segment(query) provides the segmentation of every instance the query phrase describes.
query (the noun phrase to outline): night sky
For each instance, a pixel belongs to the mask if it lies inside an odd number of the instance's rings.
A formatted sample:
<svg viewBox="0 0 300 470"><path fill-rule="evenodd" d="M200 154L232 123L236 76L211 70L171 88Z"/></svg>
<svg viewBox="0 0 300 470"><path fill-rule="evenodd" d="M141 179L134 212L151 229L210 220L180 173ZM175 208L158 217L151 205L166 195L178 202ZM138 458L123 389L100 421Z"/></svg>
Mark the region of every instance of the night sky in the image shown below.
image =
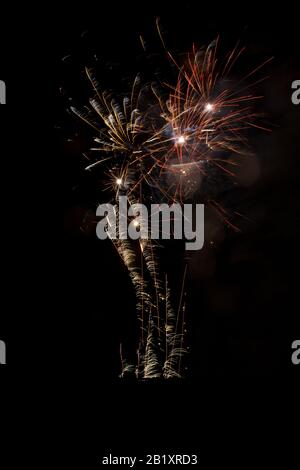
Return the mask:
<svg viewBox="0 0 300 470"><path fill-rule="evenodd" d="M121 2L99 2L28 6L25 16L19 9L20 29L14 20L6 35L1 29L1 44L11 43L11 49L2 48L0 79L9 82L7 111L0 107L5 153L14 157L3 159L2 181L11 177L4 201L11 201L18 187L25 187L12 210L3 216L3 233L13 238L10 220L17 219L19 230L14 232L13 249L8 252L5 281L12 281L13 291L4 290L0 337L9 345L8 360L25 374L16 377L15 390L22 394L28 383L30 368L37 383L34 396L40 396L41 377L45 375L50 391L51 375L43 353L49 356L51 367L62 374L57 383L57 392L65 401L68 424L72 426L70 453L78 458L83 468L92 468L100 454L114 448L116 454L141 449L171 450L200 448L210 462L218 455L226 455L231 460L236 446L249 451L254 436L244 440L237 420L234 440L226 427L232 416L227 396L234 401L241 397L240 388L245 382L248 395L241 408L250 418L254 397L265 395L267 404L276 387L269 394L262 384L286 381L300 373L291 361L291 343L299 337L299 256L300 164L299 125L300 107L291 103L291 82L300 78L299 55L299 20L293 6L243 2L220 7L217 2ZM83 154L91 147L94 134L68 111L71 105L83 106L91 95L84 73L84 66L93 66L104 86L121 92L139 71L146 80L156 73L169 74L155 25L158 16L168 47L177 57L191 49L192 44L207 45L219 34L221 49L227 51L239 41L247 50L239 64L240 73L247 71L270 57L275 59L263 69L267 79L256 88L264 97L261 105L271 132L254 131L248 135L254 157L238 174L238 188L221 188L228 207L246 215L238 221L240 234L226 228L208 214L207 226L209 243L192 257L188 278L188 329L190 352L186 361L186 380L179 383L129 383L120 379L120 342L134 345L136 326L134 293L126 270L110 242L97 240L95 232L95 208L101 202L106 202L101 186L101 173L83 171L86 164ZM45 241L61 208L64 214L63 250L55 248L54 239ZM255 422L255 439L267 458L281 447L278 436L266 447L263 425ZM166 263L170 273L182 268L177 259L167 252ZM25 234L36 249L39 267L32 267L33 252L25 242ZM279 414L278 407L270 409L271 425ZM141 34L149 51L144 55L139 39ZM32 186L22 170L31 167ZM25 189L34 191L30 202L25 202ZM50 200L53 216L45 208L46 197ZM16 208L25 208L23 221ZM59 295L55 296L60 277L62 286ZM229 415L221 420L224 409ZM31 282L32 272L38 279ZM15 290L17 280L22 286Z"/></svg>

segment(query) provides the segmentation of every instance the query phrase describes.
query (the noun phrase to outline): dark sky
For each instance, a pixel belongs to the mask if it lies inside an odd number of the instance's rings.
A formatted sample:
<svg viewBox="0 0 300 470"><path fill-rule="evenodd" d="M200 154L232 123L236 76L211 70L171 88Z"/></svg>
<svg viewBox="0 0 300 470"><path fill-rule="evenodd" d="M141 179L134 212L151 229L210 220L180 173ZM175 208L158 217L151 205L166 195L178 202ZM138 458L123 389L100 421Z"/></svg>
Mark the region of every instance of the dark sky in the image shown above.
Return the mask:
<svg viewBox="0 0 300 470"><path fill-rule="evenodd" d="M23 7L11 3L12 11L8 17L1 15L0 79L7 79L9 107L0 109L4 147L2 162L2 184L6 183L2 209L2 233L12 240L12 249L3 249L3 281L12 284L12 291L3 287L0 339L5 339L9 347L7 359L25 373L19 376L11 367L13 381L12 406L7 406L11 428L5 427L7 437L26 434L32 409L24 403L30 414L21 432L12 418L24 400L29 382L35 384L32 398L39 403L42 375L49 390L53 387L50 368L55 370L58 394L71 412L67 419L72 428L70 453L88 469L103 452L130 453L139 449L172 450L198 448L211 460L217 455L227 455L231 464L237 447L244 449L250 443L242 461L251 456L253 439L258 436L267 461L281 449L277 435L268 448L265 441L265 428L255 421L255 434L247 441L232 440L227 425L232 420L231 408L225 400L227 387L233 400L238 398L237 378L248 379L246 387L250 394L243 406L250 414L253 395L261 395L265 377L285 384L286 377L298 374L290 362L292 341L300 336L298 325L299 299L299 179L300 175L299 122L300 107L291 104L291 81L300 78L299 55L299 17L292 4L253 2L189 2L117 2L78 2L24 3ZM127 273L109 242L99 242L91 228L95 203L103 197L97 175L85 175L82 155L92 143L92 134L66 111L71 104L84 103L89 96L88 85L83 79L84 66L95 65L102 81L120 88L140 70L147 78L155 66L165 68L155 27L158 15L169 47L176 55L187 51L193 43L206 44L220 34L222 47L229 49L239 39L248 48L240 67L246 69L274 55L266 71L270 78L261 85L264 108L273 133L252 133L251 142L255 157L254 166L246 167L241 176L241 189L228 193L228 202L253 221L249 224L241 221L242 233L215 231L215 248L206 247L193 258L189 278L189 327L191 354L188 361L187 384L125 384L117 379L120 371L119 341L131 342L135 328L135 299ZM64 241L61 255L51 238L47 243L46 234L53 228L55 215L45 212L43 190L64 212ZM147 61L142 53L139 40L142 33L149 49ZM221 405L230 414L222 425L211 416L221 417ZM24 188L11 209L7 208L19 187ZM55 297L58 278L62 278L62 293ZM34 250L40 262L39 268L32 265ZM25 202L26 190L34 191L30 202ZM279 419L277 403L270 421ZM52 406L53 396L42 405L47 409ZM48 267L48 258L55 258L55 267ZM18 230L12 231L11 219L18 223ZM205 391L210 385L214 393L207 397ZM265 395L268 403L276 388ZM34 180L31 187L25 169ZM53 142L50 158L45 156ZM47 134L49 129L54 132L53 140ZM79 229L85 219L85 233ZM35 250L25 241L26 234ZM33 379L27 372L33 366ZM62 197L58 190L62 179ZM43 356L45 350L51 366ZM39 158L33 164L33 153ZM44 230L39 218L47 224Z"/></svg>

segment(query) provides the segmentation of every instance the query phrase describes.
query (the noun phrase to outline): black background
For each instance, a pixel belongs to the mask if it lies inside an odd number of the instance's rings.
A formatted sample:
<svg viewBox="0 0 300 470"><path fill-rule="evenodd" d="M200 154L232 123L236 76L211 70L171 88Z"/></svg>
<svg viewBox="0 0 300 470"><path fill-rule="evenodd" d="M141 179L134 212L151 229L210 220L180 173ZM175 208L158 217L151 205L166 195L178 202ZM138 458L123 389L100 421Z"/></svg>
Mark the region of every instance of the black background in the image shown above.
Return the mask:
<svg viewBox="0 0 300 470"><path fill-rule="evenodd" d="M298 20L294 8L241 3L220 8L216 3L185 2L177 6L173 2L155 3L108 4L87 2L82 5L55 4L19 9L9 16L11 27L1 33L1 76L8 84L8 104L1 112L1 139L4 144L3 173L4 200L13 204L12 211L3 203L3 231L13 247L6 251L5 280L12 289L5 291L1 320L0 338L7 341L10 379L19 385L29 370L33 383L53 372L65 410L61 415L72 429L66 447L86 468L93 467L100 456L109 452L127 455L145 451L198 450L204 461L242 462L252 456L255 461L262 452L265 460L281 456L285 462L293 454L292 438L286 451L280 442L279 421L284 413L271 403L276 390L296 375L296 367L291 364L291 342L299 337L298 304L299 175L299 108L291 104L291 81L299 79ZM82 79L82 69L97 55L103 63L111 63L126 79L139 70L141 49L138 37L142 33L155 52L160 51L154 21L159 16L171 49L184 52L193 43L207 43L219 33L224 46L232 47L238 38L246 45L250 66L272 55L275 61L268 67L269 80L264 83L265 109L274 128L271 135L258 134L252 142L258 155L260 179L240 195L239 208L254 217L255 223L238 237L229 233L214 256L215 270L209 278L195 268L191 291L192 352L186 382L179 384L127 384L119 380L119 342L130 332L135 300L126 273L110 245L80 231L81 220L97 198L94 182L82 176L83 163L81 155L90 143L90 134L66 112L70 97L76 102L84 99L87 86ZM64 245L59 251L52 233L61 205L64 210ZM25 228L22 243L11 227L21 200L25 209L18 216L17 224ZM258 413L254 403L257 398L266 403L266 410ZM233 420L234 412L241 410L241 418ZM24 200L26 189L30 194L28 203ZM245 432L252 424L255 434ZM46 201L52 210L45 215ZM60 277L62 288L56 296ZM210 262L199 258L199 264ZM16 196L19 188L23 197Z"/></svg>

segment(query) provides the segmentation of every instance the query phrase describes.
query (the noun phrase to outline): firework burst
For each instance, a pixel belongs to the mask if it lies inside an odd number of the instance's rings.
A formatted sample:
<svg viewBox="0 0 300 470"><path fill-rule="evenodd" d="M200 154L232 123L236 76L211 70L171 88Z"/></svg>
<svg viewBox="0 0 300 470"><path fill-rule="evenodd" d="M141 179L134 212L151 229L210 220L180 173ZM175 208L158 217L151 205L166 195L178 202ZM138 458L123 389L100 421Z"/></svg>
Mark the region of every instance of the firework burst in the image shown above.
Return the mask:
<svg viewBox="0 0 300 470"><path fill-rule="evenodd" d="M107 179L104 186L116 201L119 195L126 195L130 205L158 201L183 203L187 198L196 197L201 182L207 178L212 171L222 172L225 176L233 176L237 162L234 156L244 154L247 147L245 130L258 126L258 116L253 110L253 103L262 97L252 94L253 85L263 79L254 79L256 73L265 63L255 69L239 80L232 80L231 73L244 48L235 47L222 61L218 56L218 38L205 49L198 50L194 47L185 57L180 66L168 50L167 56L175 66L178 75L174 84L143 86L138 75L134 81L130 92L120 98L102 90L91 69L86 69L86 74L94 94L84 111L72 110L96 131L95 144L96 160L86 168L103 165ZM185 341L186 280L187 268L185 264L179 303L174 307L168 277L161 269L159 247L150 238L137 241L118 238L112 241L128 270L137 297L137 313L140 324L139 344L136 363L128 362L122 351L122 376L133 373L142 378L182 378L182 360L186 350ZM226 210L207 193L203 197L214 206L226 223L230 224Z"/></svg>

